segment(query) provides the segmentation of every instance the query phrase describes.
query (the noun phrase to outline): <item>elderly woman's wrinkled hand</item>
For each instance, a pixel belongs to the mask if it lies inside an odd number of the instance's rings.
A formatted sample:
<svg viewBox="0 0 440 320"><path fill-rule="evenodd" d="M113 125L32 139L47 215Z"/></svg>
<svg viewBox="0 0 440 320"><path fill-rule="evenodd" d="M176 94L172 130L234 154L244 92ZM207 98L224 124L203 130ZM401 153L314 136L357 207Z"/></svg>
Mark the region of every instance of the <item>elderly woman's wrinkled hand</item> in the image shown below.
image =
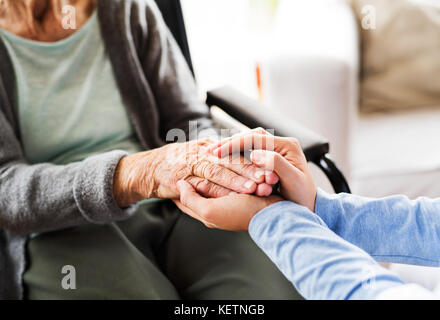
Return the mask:
<svg viewBox="0 0 440 320"><path fill-rule="evenodd" d="M156 198L179 199L179 191L176 185L178 181L183 179L190 183L199 193L206 197L221 197L233 192L245 194L256 194L260 196L267 196L271 194L273 184L278 183L278 177L273 173L268 175L264 170L246 161L243 157L227 158L220 159L212 154L207 147L213 141L207 140L194 141L183 143L173 143L157 149L131 155L121 159L115 174L113 192L118 205L123 207L144 199Z"/></svg>

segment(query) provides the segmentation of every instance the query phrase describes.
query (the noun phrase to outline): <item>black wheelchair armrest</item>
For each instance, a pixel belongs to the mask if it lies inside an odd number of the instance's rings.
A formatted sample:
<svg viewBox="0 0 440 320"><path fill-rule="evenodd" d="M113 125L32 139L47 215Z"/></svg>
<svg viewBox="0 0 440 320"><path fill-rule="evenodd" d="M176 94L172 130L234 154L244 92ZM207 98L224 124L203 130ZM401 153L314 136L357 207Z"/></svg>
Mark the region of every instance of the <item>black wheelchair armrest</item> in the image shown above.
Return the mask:
<svg viewBox="0 0 440 320"><path fill-rule="evenodd" d="M329 152L329 145L328 140L312 131L299 123L290 119L285 118L280 113L273 110L261 103L249 97L230 87L226 86L208 92L207 97L207 104L210 106L217 106L234 118L248 127L252 128L261 127L265 129L273 129L275 134L279 136L294 137L298 139L303 149L308 160L312 161L319 158Z"/></svg>

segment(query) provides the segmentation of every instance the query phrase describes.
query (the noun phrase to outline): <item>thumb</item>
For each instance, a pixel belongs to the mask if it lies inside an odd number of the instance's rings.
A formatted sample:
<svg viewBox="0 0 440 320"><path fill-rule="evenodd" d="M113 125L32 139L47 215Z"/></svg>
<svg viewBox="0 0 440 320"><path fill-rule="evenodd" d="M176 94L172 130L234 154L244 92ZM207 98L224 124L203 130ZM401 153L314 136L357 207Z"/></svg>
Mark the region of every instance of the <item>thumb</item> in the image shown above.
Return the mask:
<svg viewBox="0 0 440 320"><path fill-rule="evenodd" d="M251 159L252 163L259 167L263 168L270 171L274 171L280 178L299 172L299 170L286 159L278 153L273 151L261 150L254 150L251 154Z"/></svg>
<svg viewBox="0 0 440 320"><path fill-rule="evenodd" d="M180 200L183 205L193 210L195 210L202 205L203 205L203 202L207 200L198 194L191 184L184 180L181 180L177 182L177 187L180 193Z"/></svg>
<svg viewBox="0 0 440 320"><path fill-rule="evenodd" d="M184 180L179 180L177 183L177 187L179 191L181 194L186 193L196 192L195 191L191 184Z"/></svg>

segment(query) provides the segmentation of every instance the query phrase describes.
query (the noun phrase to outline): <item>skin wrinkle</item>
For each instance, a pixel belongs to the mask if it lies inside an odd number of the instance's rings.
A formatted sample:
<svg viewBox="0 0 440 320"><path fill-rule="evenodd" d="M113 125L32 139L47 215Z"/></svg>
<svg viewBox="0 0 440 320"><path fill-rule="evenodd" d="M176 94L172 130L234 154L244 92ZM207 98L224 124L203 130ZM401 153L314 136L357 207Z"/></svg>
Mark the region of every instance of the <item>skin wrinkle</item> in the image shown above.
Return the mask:
<svg viewBox="0 0 440 320"><path fill-rule="evenodd" d="M210 140L200 140L183 143L175 143L166 145L160 148L125 157L121 161L114 178L114 192L117 203L124 207L147 198L159 198L178 199L180 194L176 185L179 180L185 180L191 183L196 190L203 195L210 197L223 196L227 195L232 191L243 193L253 193L256 189L256 183L249 177L244 176L250 172L248 167L232 170L218 162L218 158L212 155L206 147ZM254 184L250 187L245 186L250 180Z"/></svg>
<svg viewBox="0 0 440 320"><path fill-rule="evenodd" d="M201 195L209 197L210 196L215 198L227 196L231 191L216 184L211 183L206 179L201 178L193 176L189 176L183 179L181 179L190 183Z"/></svg>

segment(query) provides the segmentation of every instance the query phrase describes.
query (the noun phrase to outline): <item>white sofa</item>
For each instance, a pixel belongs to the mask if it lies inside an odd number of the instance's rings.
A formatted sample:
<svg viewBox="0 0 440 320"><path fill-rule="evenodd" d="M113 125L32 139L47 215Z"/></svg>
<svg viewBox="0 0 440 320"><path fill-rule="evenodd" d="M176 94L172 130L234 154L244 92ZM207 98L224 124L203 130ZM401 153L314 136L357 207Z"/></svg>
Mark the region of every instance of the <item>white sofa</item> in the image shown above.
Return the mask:
<svg viewBox="0 0 440 320"><path fill-rule="evenodd" d="M264 96L267 104L327 137L331 144L331 155L347 177L354 193L363 195L377 197L393 194L405 194L412 198L423 196L440 197L440 122L440 109L423 110L388 114L361 115L358 110L359 65L360 59L358 31L354 15L350 7L342 0L325 0L295 1L285 0L281 2L276 24L271 52L279 52L275 55L269 54L262 60Z"/></svg>

